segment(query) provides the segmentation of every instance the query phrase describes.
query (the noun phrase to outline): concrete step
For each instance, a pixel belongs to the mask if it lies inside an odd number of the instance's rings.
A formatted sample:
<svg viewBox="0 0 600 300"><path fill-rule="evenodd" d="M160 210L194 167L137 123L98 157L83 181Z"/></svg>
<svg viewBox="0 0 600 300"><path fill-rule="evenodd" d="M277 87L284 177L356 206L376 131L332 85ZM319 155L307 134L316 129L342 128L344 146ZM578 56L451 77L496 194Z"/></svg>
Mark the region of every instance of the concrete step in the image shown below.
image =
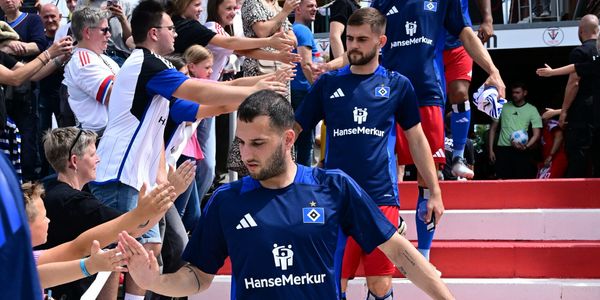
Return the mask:
<svg viewBox="0 0 600 300"><path fill-rule="evenodd" d="M456 298L463 300L478 300L482 299L491 300L529 300L533 299L554 300L600 300L600 280L578 279L528 279L516 278L476 279L465 278L449 279L443 278L445 282ZM216 276L210 288L203 293L189 297L190 300L230 300L230 290L231 276ZM393 279L395 299L425 300L430 298L409 281L405 279ZM362 300L366 298L365 278L361 277L350 281L347 294L349 300Z"/></svg>
<svg viewBox="0 0 600 300"><path fill-rule="evenodd" d="M431 261L443 274L443 278L581 278L600 279L600 241L479 241L433 241L431 253ZM231 275L231 261L227 260L224 266L217 274L221 275ZM356 276L364 276L363 268L359 266ZM398 270L393 277L402 277Z"/></svg>
<svg viewBox="0 0 600 300"><path fill-rule="evenodd" d="M600 208L600 179L551 179L547 180L513 180L491 181L444 181L440 182L443 193L444 204L446 209L483 209L528 208ZM403 182L398 185L401 203L401 209L410 210L415 209L417 196L417 182Z"/></svg>
<svg viewBox="0 0 600 300"><path fill-rule="evenodd" d="M600 241L600 209L509 209L465 210L446 210L436 231L435 240L595 240ZM401 210L400 214L405 220L408 226L407 239L416 240L415 210Z"/></svg>

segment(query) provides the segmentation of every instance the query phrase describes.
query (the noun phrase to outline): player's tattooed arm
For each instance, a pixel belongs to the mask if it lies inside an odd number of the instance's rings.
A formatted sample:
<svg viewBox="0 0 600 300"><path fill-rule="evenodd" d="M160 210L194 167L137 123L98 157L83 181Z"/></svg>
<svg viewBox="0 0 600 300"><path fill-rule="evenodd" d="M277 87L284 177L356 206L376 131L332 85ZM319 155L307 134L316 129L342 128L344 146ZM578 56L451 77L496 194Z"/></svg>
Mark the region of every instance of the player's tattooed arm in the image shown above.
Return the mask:
<svg viewBox="0 0 600 300"><path fill-rule="evenodd" d="M201 290L201 285L199 277L194 270L190 264L188 264L183 267L183 268L187 269L194 277L195 280L197 284L197 288L196 293L200 292Z"/></svg>
<svg viewBox="0 0 600 300"><path fill-rule="evenodd" d="M404 275L433 299L454 299L448 288L440 278L434 267L424 258L408 240L396 233L390 239L379 246L379 248L398 268Z"/></svg>

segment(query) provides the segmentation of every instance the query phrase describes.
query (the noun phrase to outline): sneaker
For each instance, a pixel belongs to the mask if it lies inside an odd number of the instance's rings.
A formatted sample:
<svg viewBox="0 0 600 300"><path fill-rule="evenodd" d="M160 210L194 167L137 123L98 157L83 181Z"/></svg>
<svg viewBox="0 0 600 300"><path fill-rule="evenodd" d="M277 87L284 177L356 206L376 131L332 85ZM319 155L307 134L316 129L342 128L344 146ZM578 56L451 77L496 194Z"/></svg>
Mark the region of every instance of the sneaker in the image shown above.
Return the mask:
<svg viewBox="0 0 600 300"><path fill-rule="evenodd" d="M407 232L407 224L400 215L399 217L398 224L398 233L403 236L405 237Z"/></svg>
<svg viewBox="0 0 600 300"><path fill-rule="evenodd" d="M550 16L550 12L548 10L544 10L540 15L540 17L546 17Z"/></svg>
<svg viewBox="0 0 600 300"><path fill-rule="evenodd" d="M466 160L462 157L458 156L453 158L452 169L452 174L457 177L461 177L469 179L471 179L474 177L474 173L466 164Z"/></svg>

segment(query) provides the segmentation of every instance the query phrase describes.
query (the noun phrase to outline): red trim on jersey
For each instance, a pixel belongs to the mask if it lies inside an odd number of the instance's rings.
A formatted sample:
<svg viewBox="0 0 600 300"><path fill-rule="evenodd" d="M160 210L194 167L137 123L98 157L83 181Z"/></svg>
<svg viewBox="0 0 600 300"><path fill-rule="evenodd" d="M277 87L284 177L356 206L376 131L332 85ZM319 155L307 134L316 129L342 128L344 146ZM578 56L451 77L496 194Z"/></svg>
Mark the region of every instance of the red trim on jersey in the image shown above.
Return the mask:
<svg viewBox="0 0 600 300"><path fill-rule="evenodd" d="M79 53L79 57L82 67L90 63L90 61L89 54L85 51L80 51Z"/></svg>
<svg viewBox="0 0 600 300"><path fill-rule="evenodd" d="M105 97L108 90L110 84L113 80L114 79L114 75L109 75L103 80L98 90L97 94L96 99L98 102L103 104L104 103L103 101Z"/></svg>

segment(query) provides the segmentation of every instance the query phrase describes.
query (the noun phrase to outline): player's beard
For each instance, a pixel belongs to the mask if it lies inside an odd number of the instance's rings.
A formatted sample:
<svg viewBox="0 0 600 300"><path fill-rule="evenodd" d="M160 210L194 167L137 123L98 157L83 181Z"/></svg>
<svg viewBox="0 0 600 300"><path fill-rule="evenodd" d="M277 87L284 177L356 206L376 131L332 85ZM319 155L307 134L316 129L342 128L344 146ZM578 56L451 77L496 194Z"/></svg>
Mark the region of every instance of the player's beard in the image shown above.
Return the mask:
<svg viewBox="0 0 600 300"><path fill-rule="evenodd" d="M266 161L267 165L258 172L259 173L254 174L250 173L250 175L253 179L261 181L266 180L284 173L286 166L284 157L285 151L283 144L283 140L274 152Z"/></svg>
<svg viewBox="0 0 600 300"><path fill-rule="evenodd" d="M365 54L361 52L356 50L352 50L348 53L348 57L350 65L363 65L367 64L373 59L377 56L379 50L378 47L374 47L371 51ZM354 54L358 54L361 55L357 58L355 58Z"/></svg>

